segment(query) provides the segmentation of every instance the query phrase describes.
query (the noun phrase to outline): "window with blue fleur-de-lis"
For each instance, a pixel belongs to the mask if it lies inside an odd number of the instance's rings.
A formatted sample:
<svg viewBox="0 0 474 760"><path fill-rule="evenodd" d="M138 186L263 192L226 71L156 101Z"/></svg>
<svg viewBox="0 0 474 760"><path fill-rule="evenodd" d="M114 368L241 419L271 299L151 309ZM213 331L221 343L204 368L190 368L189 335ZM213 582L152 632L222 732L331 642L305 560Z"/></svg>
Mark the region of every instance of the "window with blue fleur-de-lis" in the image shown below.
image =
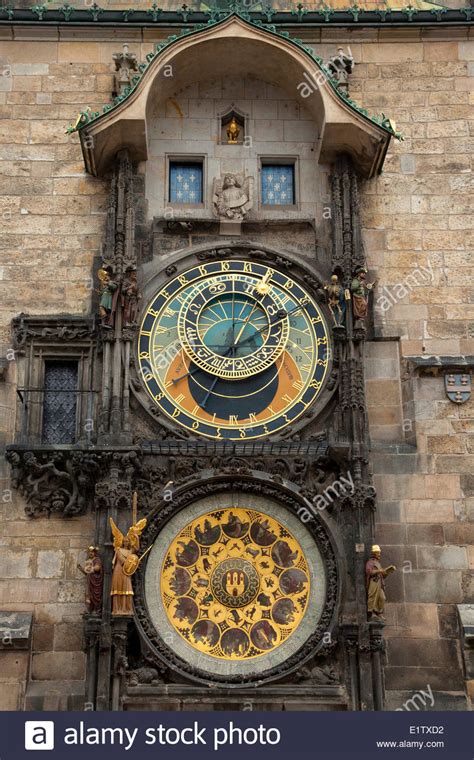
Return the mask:
<svg viewBox="0 0 474 760"><path fill-rule="evenodd" d="M294 164L263 164L261 168L261 197L263 205L286 206L295 204L295 169Z"/></svg>
<svg viewBox="0 0 474 760"><path fill-rule="evenodd" d="M203 166L202 162L170 162L169 173L169 202L177 204L199 204L203 203Z"/></svg>

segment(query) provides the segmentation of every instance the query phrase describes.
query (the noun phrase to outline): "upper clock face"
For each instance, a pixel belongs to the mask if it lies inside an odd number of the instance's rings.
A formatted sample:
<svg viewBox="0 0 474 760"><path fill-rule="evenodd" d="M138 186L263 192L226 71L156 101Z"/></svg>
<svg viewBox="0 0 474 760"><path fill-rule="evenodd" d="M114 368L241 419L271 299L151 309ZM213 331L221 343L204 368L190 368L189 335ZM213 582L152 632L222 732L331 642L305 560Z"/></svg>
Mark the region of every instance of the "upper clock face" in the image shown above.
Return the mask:
<svg viewBox="0 0 474 760"><path fill-rule="evenodd" d="M182 426L200 435L221 440L248 440L267 436L292 423L304 413L320 393L328 366L329 332L324 318L316 302L298 283L286 275L263 264L245 261L217 261L197 266L174 278L154 298L145 312L139 336L139 364L142 377L153 400L166 415Z"/></svg>

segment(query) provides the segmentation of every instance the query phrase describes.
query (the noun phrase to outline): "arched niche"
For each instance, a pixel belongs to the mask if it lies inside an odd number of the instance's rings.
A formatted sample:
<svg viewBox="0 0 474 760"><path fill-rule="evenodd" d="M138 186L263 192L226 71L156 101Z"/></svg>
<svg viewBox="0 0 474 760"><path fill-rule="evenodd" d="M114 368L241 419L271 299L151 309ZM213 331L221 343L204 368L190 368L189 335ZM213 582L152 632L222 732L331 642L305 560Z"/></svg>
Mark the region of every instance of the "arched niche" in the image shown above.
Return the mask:
<svg viewBox="0 0 474 760"><path fill-rule="evenodd" d="M178 38L154 57L137 86L125 100L100 117L80 129L81 141L87 169L98 177L106 172L120 149L128 147L132 160L143 161L149 158L149 142L148 125L155 101L171 97L177 86L182 88L194 82L198 72L201 79L209 79L218 71L221 76L238 74L242 76L256 75L263 80L276 83L287 92L290 98L299 97L313 118L317 130L319 153L317 157L320 163L332 163L337 155L344 153L351 155L360 174L366 178L380 172L391 135L388 131L360 113L338 95L322 75L321 70L311 56L292 41L265 29L253 25L236 16L232 16L221 23Z"/></svg>

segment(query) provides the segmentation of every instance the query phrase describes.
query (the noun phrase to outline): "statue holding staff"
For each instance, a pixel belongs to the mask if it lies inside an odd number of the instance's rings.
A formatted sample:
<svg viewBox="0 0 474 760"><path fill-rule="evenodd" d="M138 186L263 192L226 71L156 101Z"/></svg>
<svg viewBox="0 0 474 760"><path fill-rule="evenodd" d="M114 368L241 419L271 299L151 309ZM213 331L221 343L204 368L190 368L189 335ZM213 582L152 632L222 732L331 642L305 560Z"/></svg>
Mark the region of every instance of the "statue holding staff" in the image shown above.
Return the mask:
<svg viewBox="0 0 474 760"><path fill-rule="evenodd" d="M136 571L141 561L149 549L140 558L137 553L140 545L140 536L147 523L146 517L137 521L137 496L136 491L133 495L132 510L132 523L125 537L111 517L110 523L113 536L115 553L112 564L113 569L111 594L112 600L112 616L133 616L133 589L131 577Z"/></svg>

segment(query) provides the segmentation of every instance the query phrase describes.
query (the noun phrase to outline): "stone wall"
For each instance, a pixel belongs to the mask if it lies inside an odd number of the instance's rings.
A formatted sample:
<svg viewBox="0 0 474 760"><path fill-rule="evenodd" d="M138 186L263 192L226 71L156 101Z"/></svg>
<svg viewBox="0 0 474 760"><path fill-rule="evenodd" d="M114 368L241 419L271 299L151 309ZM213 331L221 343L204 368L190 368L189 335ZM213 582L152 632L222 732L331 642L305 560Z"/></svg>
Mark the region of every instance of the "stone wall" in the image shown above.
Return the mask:
<svg viewBox="0 0 474 760"><path fill-rule="evenodd" d="M472 326L473 171L473 87L474 45L463 29L452 30L446 38L419 30L360 30L350 35L334 29L323 33L306 31L307 39L324 58L340 44L350 46L357 63L351 82L351 96L372 112L383 111L396 121L406 140L391 145L383 174L361 187L365 247L376 284L375 340L367 345L367 393L374 448L374 470L379 502L377 536L387 562L396 562L400 571L388 580L386 687L389 707L401 706L409 695L430 685L436 696L433 709L466 708L455 604L472 601L474 482L473 401L458 407L446 399L442 376L419 376L404 358L424 354L456 355L473 353ZM0 90L0 148L2 243L0 274L0 340L3 357L10 345L9 320L18 313L88 313L91 307L93 263L102 243L107 182L85 175L78 138L64 133L81 108L109 103L112 86L111 56L125 40L84 38L85 32L52 29L37 40L31 30L18 31L18 39L2 40ZM32 653L0 653L2 679L10 684L1 690L4 710L23 705L27 673L31 674L26 705L34 708L38 693L56 694L50 706L71 707L64 693L80 693L85 666L81 649L83 581L75 568L80 550L93 539L92 517L65 520L25 519L21 497L10 490L7 467L2 466L1 606L7 610L34 611L35 619ZM12 440L15 421L15 387L22 363L12 359L0 380L0 432L3 442ZM127 40L141 61L152 48L153 31L132 30Z"/></svg>
<svg viewBox="0 0 474 760"><path fill-rule="evenodd" d="M254 77L229 79L216 76L212 80L196 82L179 91L165 102L157 101L150 116L149 133L151 155L146 169L146 192L149 216L162 216L167 209L179 214L181 207L168 203L167 156L178 157L184 154L206 157L205 166L204 209L185 209L188 216L213 217L212 208L213 180L228 172L240 173L254 178L255 186L252 219L323 219L322 190L327 192L329 187L327 177L316 163L318 133L316 125L305 108L303 98L289 98L287 93L277 86ZM295 159L295 208L263 208L260 187L261 159L281 159ZM245 142L241 145L227 145L221 138L221 117L234 108L246 116L245 128L239 138Z"/></svg>

